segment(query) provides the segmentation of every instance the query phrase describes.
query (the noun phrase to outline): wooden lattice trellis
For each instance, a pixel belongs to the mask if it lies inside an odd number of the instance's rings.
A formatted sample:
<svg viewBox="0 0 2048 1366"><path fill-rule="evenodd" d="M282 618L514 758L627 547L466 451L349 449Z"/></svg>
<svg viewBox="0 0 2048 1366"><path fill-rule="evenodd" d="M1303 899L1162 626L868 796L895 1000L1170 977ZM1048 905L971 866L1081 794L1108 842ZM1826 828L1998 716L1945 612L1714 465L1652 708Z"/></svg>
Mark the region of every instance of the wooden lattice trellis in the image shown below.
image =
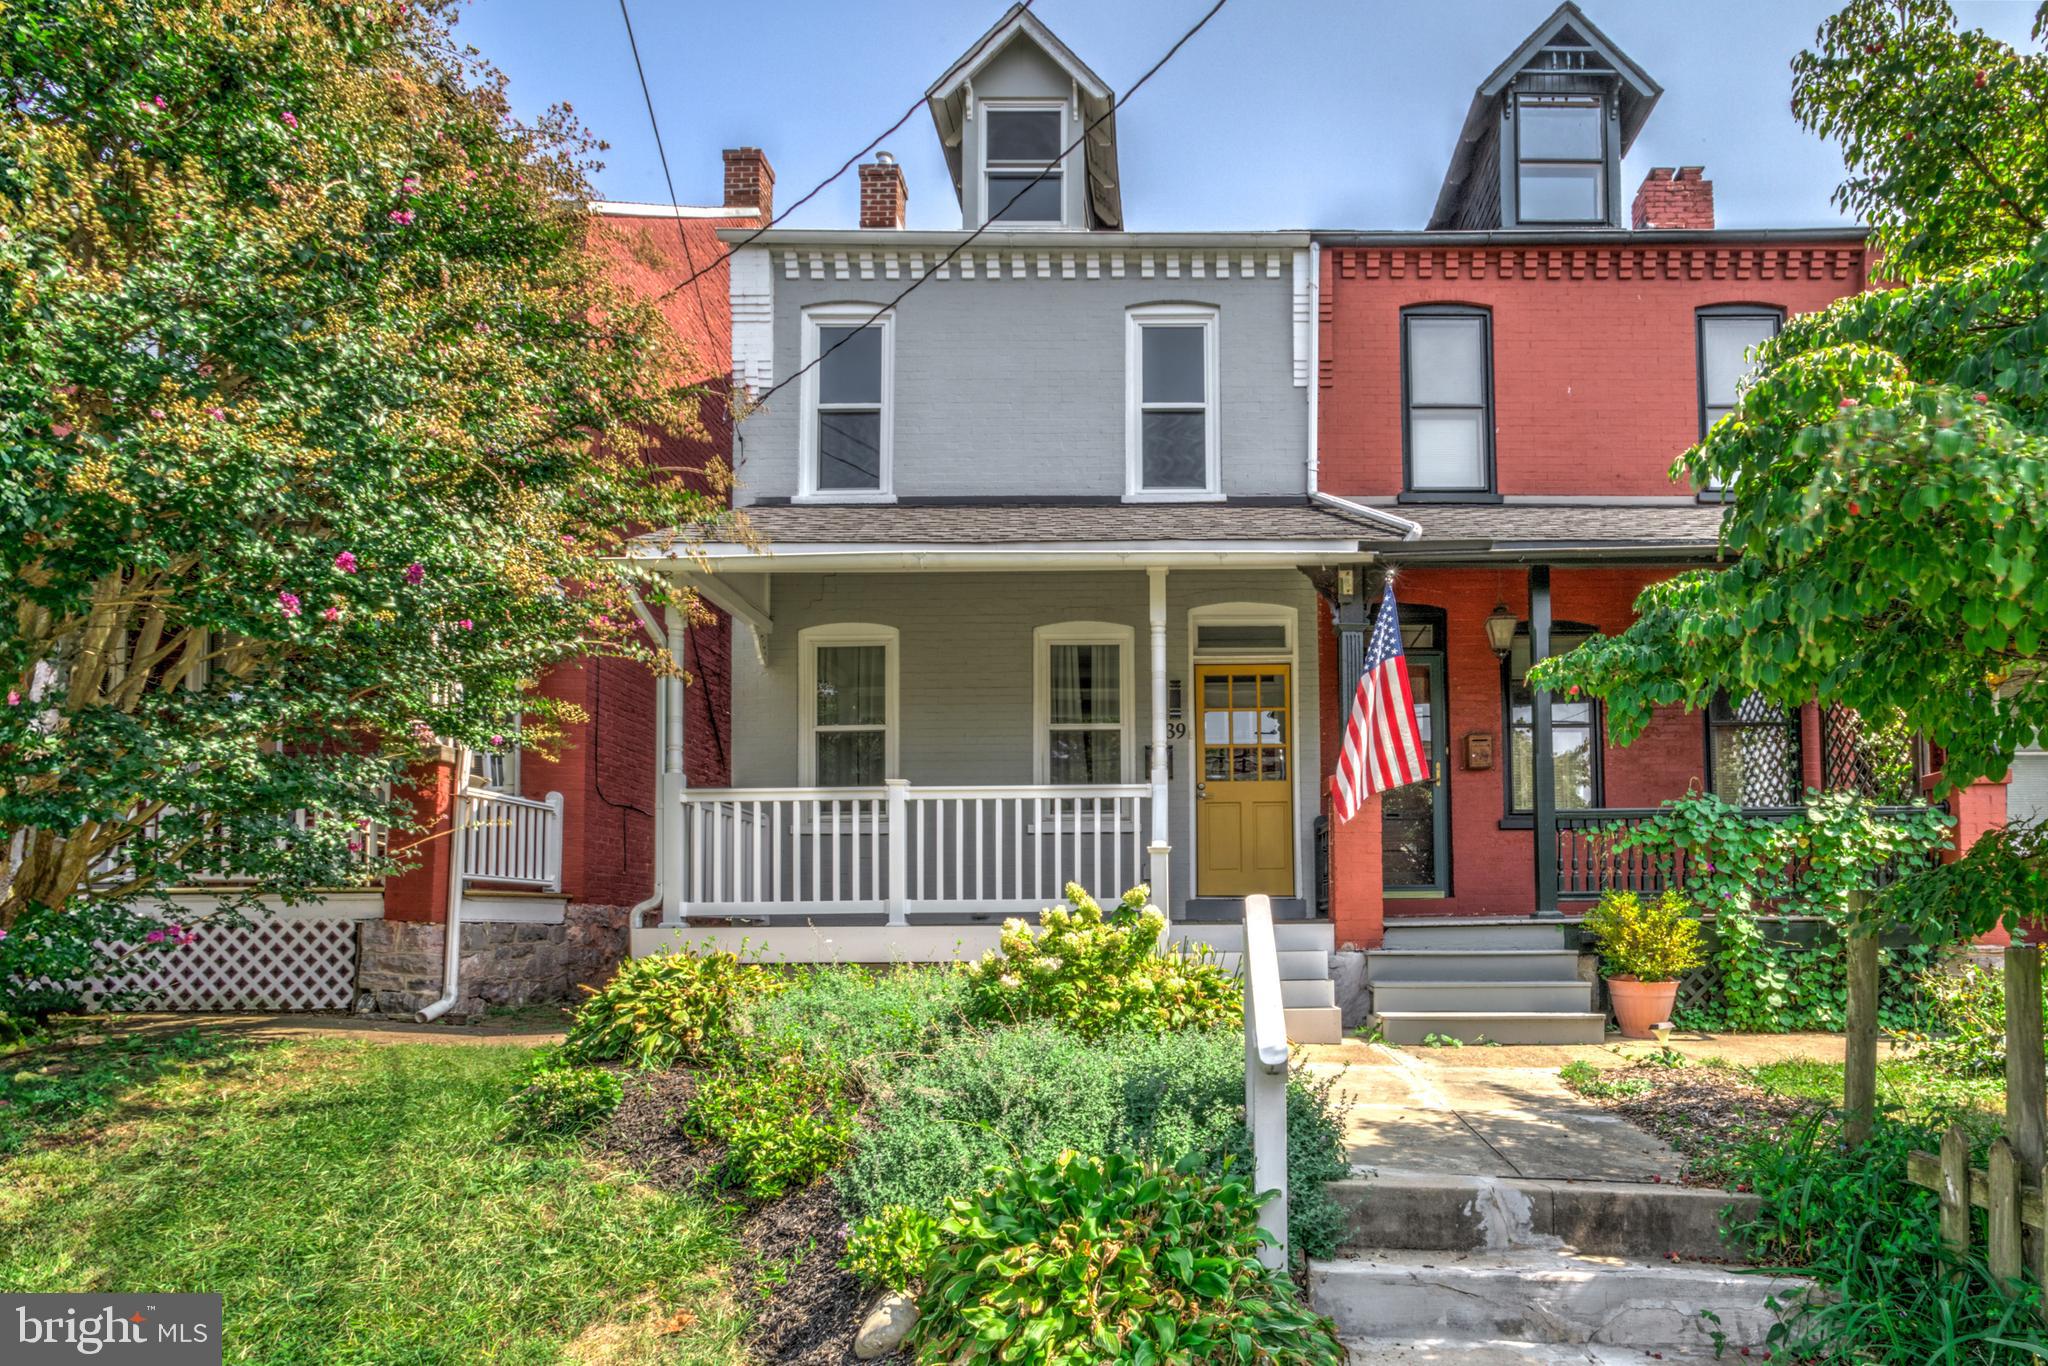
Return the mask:
<svg viewBox="0 0 2048 1366"><path fill-rule="evenodd" d="M77 990L89 1005L111 1001L125 1009L173 1011L346 1009L354 1002L357 961L356 920L276 917L240 926L200 924L191 943L161 951L136 952L130 944L104 943L97 946L111 960L133 963L131 969L78 984Z"/></svg>

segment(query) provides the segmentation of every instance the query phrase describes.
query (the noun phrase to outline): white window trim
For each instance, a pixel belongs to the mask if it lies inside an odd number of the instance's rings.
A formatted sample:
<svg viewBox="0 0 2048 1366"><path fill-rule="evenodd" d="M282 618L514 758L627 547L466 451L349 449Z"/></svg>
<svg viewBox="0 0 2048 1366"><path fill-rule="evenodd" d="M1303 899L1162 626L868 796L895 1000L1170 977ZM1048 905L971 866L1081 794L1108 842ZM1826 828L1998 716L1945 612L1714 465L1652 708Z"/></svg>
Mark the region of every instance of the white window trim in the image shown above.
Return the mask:
<svg viewBox="0 0 2048 1366"><path fill-rule="evenodd" d="M1178 303L1139 305L1127 310L1126 385L1126 502L1190 502L1221 501L1219 396L1220 310L1214 306ZM1205 425L1206 481L1201 489L1150 489L1143 484L1142 390L1143 330L1153 325L1199 326L1204 336Z"/></svg>
<svg viewBox="0 0 2048 1366"><path fill-rule="evenodd" d="M509 744L495 753L484 750L472 750L472 785L513 796L522 796L521 779L523 717L514 717L508 735ZM499 760L500 777L495 781L490 780L492 759Z"/></svg>
<svg viewBox="0 0 2048 1366"><path fill-rule="evenodd" d="M977 100L980 132L975 140L978 164L976 170L981 200L980 223L990 223L997 208L989 187L989 175L994 174L1015 174L1026 171L1034 174L1045 169L1043 162L1003 162L992 165L987 153L988 112L1056 112L1062 117L1057 145L1063 151L1073 139L1068 101L1056 98L985 98ZM1061 213L1058 218L1045 220L1007 219L996 225L1004 230L1019 229L1062 228L1069 223L1072 170L1067 156L1061 155L1056 173L1059 177Z"/></svg>
<svg viewBox="0 0 2048 1366"><path fill-rule="evenodd" d="M1127 625L1097 621L1073 621L1037 627L1033 632L1034 686L1034 779L1039 786L1052 785L1050 770L1051 700L1050 663L1051 648L1056 645L1114 645L1120 650L1119 681L1120 784L1136 783L1135 728L1134 629Z"/></svg>
<svg viewBox="0 0 2048 1366"><path fill-rule="evenodd" d="M900 633L895 627L869 623L837 623L804 628L798 632L799 670L798 711L798 787L817 788L815 740L818 732L816 717L816 653L819 647L879 645L885 648L885 778L899 777L900 695L899 649Z"/></svg>
<svg viewBox="0 0 2048 1366"><path fill-rule="evenodd" d="M875 304L847 302L813 306L803 311L800 364L804 368L800 387L802 419L799 436L799 486L794 501L801 503L895 503L893 483L894 313ZM822 349L821 328L865 324L881 329L881 384L878 444L879 486L876 490L820 489L818 426L820 372L816 362Z"/></svg>

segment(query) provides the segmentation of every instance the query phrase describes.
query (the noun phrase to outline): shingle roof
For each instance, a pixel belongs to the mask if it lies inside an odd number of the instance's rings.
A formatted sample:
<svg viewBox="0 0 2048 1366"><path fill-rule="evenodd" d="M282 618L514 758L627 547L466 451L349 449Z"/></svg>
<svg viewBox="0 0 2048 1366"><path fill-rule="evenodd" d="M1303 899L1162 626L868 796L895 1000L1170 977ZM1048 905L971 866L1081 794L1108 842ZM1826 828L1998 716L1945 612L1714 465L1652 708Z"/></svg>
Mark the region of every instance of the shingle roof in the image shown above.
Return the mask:
<svg viewBox="0 0 2048 1366"><path fill-rule="evenodd" d="M1675 546L1715 546L1724 510L1717 504L1504 504L1403 505L1398 512L1423 526L1422 543L1450 541L1485 541L1496 545Z"/></svg>
<svg viewBox="0 0 2048 1366"><path fill-rule="evenodd" d="M924 505L767 505L744 509L756 534L769 544L981 544L1108 543L1196 541L1352 540L1390 543L1399 539L1396 532L1366 518L1303 502L1294 503L1119 504L999 503ZM730 528L720 528L711 539L728 542L739 540Z"/></svg>

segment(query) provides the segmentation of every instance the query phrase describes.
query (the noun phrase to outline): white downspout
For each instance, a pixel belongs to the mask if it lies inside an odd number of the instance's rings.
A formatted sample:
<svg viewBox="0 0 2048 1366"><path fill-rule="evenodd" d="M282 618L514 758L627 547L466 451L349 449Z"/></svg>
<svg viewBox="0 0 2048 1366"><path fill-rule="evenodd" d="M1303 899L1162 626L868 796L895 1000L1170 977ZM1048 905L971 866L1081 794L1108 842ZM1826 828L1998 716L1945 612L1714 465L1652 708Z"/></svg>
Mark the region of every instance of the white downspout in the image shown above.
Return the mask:
<svg viewBox="0 0 2048 1366"><path fill-rule="evenodd" d="M654 874L651 895L630 907L628 913L628 930L636 927L642 914L662 905L667 851L666 834L670 817L669 805L663 794L664 773L657 771L657 796L654 814ZM665 732L668 698L667 681L656 677L655 724L657 736Z"/></svg>
<svg viewBox="0 0 2048 1366"><path fill-rule="evenodd" d="M681 924L687 909L682 898L685 883L681 844L683 828L681 805L687 784L686 761L686 703L682 673L686 624L682 611L668 606L663 613L667 649L674 669L664 681L668 702L662 719L664 740L664 767L657 801L667 814L665 849L661 864L666 874L661 883L663 923L669 925Z"/></svg>
<svg viewBox="0 0 2048 1366"><path fill-rule="evenodd" d="M1319 483L1320 299L1320 243L1312 241L1309 248L1308 288L1308 385L1307 490L1310 500L1371 521L1399 534L1404 542L1420 539L1423 530L1418 523L1376 507L1322 492Z"/></svg>
<svg viewBox="0 0 2048 1366"><path fill-rule="evenodd" d="M458 746L455 751L456 759L454 790L451 806L448 894L444 956L444 989L441 997L418 1012L415 1021L425 1023L438 1019L455 1005L459 994L460 935L464 884L464 843L470 799L468 795L471 759L468 747Z"/></svg>

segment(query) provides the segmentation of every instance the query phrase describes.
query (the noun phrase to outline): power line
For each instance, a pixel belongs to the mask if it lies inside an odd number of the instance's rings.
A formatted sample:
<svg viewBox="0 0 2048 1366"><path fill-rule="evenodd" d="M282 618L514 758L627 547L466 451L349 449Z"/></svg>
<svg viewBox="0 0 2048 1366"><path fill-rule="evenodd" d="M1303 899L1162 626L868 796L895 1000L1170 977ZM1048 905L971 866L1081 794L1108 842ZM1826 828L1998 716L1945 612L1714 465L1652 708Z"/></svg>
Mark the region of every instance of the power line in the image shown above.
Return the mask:
<svg viewBox="0 0 2048 1366"><path fill-rule="evenodd" d="M630 17L627 0L618 0L640 86L648 114L675 221L679 241L683 249L686 263L693 271L690 279L693 283L701 273L696 271L691 246L676 193L662 136ZM700 290L693 290L693 297L705 332L707 343L715 345L720 331L711 322ZM664 301L676 291L672 290L660 297Z"/></svg>
<svg viewBox="0 0 2048 1366"><path fill-rule="evenodd" d="M927 102L921 94L892 125L843 162L840 167L781 212L768 219L745 237L727 246L702 269L693 269L689 276L657 297L656 303L664 301L682 289L693 285L704 275L724 264L738 250L749 245L772 227L782 222L842 176L859 161L907 123ZM991 32L964 60L971 65L995 35ZM1036 0L1022 0L1022 9L1028 11Z"/></svg>
<svg viewBox="0 0 2048 1366"><path fill-rule="evenodd" d="M1081 134L1043 167L1038 174L1018 188L1007 201L961 241L932 263L930 268L857 326L848 328L845 335L806 364L773 385L752 402L755 407L763 406L781 389L799 379L884 316L974 242L1031 189L1052 174L1093 133L1094 129L1110 118L1188 43L1229 1L1217 0L1192 26L1105 111L1088 124Z"/></svg>

